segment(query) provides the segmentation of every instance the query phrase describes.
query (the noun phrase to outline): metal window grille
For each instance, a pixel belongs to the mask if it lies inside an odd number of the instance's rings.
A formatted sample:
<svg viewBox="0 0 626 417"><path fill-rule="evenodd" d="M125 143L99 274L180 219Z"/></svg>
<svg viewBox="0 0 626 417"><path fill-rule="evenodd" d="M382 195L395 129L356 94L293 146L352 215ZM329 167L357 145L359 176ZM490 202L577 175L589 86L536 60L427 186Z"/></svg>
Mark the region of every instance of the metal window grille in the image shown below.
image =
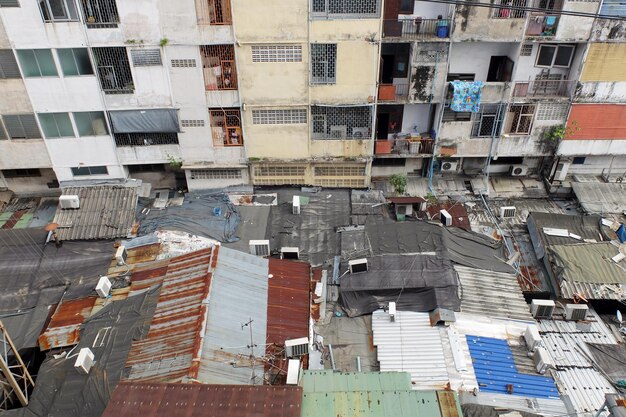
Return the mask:
<svg viewBox="0 0 626 417"><path fill-rule="evenodd" d="M8 134L11 139L38 139L42 137L34 114L21 114L19 115L4 115L3 118L4 124Z"/></svg>
<svg viewBox="0 0 626 417"><path fill-rule="evenodd" d="M473 114L472 118L473 120L471 137L495 137L500 135L503 120L506 109L506 105L502 104L482 104L478 113Z"/></svg>
<svg viewBox="0 0 626 417"><path fill-rule="evenodd" d="M166 133L114 133L115 142L117 147L134 146L145 146L162 145L179 144L177 133L164 132Z"/></svg>
<svg viewBox="0 0 626 417"><path fill-rule="evenodd" d="M472 116L471 112L458 112L451 110L447 102L444 106L444 110L442 118L442 122L462 122L471 121Z"/></svg>
<svg viewBox="0 0 626 417"><path fill-rule="evenodd" d="M200 127L204 127L205 125L205 121L201 119L182 119L181 122L181 126L184 128Z"/></svg>
<svg viewBox="0 0 626 417"><path fill-rule="evenodd" d="M368 139L372 126L372 106L340 107L312 106L311 110L312 126L312 138L315 139Z"/></svg>
<svg viewBox="0 0 626 417"><path fill-rule="evenodd" d="M196 0L195 3L196 6L197 20L198 25L228 25L232 24L232 18L230 0Z"/></svg>
<svg viewBox="0 0 626 417"><path fill-rule="evenodd" d="M108 170L106 166L81 166L79 167L72 167L71 170L73 175L76 176L103 175L108 175Z"/></svg>
<svg viewBox="0 0 626 417"><path fill-rule="evenodd" d="M89 75L93 74L93 69L87 48L65 48L63 49L57 49L57 53L63 74L65 76Z"/></svg>
<svg viewBox="0 0 626 417"><path fill-rule="evenodd" d="M380 17L380 0L311 0L311 11L313 17L328 17L373 18Z"/></svg>
<svg viewBox="0 0 626 417"><path fill-rule="evenodd" d="M209 112L214 146L243 146L243 138L241 126L241 117L239 109L211 109Z"/></svg>
<svg viewBox="0 0 626 417"><path fill-rule="evenodd" d="M0 7L20 7L19 1L17 0L0 0Z"/></svg>
<svg viewBox="0 0 626 417"><path fill-rule="evenodd" d="M525 43L527 44L523 44L520 52L520 56L531 56L533 51L533 44L531 43Z"/></svg>
<svg viewBox="0 0 626 417"><path fill-rule="evenodd" d="M506 133L513 134L530 134L532 127L536 106L524 104L525 105L511 105L509 111Z"/></svg>
<svg viewBox="0 0 626 417"><path fill-rule="evenodd" d="M162 65L160 49L132 49L131 52L131 57L133 62L133 66L158 66Z"/></svg>
<svg viewBox="0 0 626 417"><path fill-rule="evenodd" d="M292 165L258 165L254 167L254 175L257 177L304 177L306 169L306 166Z"/></svg>
<svg viewBox="0 0 626 417"><path fill-rule="evenodd" d="M242 179L242 173L241 169L196 169L190 171L191 179L203 179L207 180L220 179Z"/></svg>
<svg viewBox="0 0 626 417"><path fill-rule="evenodd" d="M307 109L291 109L287 110L252 110L253 124L262 125L287 124L302 124L307 123Z"/></svg>
<svg viewBox="0 0 626 417"><path fill-rule="evenodd" d="M17 50L17 56L21 65L24 77L33 77L56 76L58 75L57 69L50 49L25 49L21 50Z"/></svg>
<svg viewBox="0 0 626 417"><path fill-rule="evenodd" d="M40 0L39 3L40 11L44 22L57 22L78 21L78 12L74 0Z"/></svg>
<svg viewBox="0 0 626 417"><path fill-rule="evenodd" d="M252 47L252 58L253 62L302 62L302 45L257 45Z"/></svg>
<svg viewBox="0 0 626 417"><path fill-rule="evenodd" d="M132 94L134 91L134 84L132 75L126 50L124 47L101 47L97 48L92 48L99 78L103 91L107 94Z"/></svg>
<svg viewBox="0 0 626 417"><path fill-rule="evenodd" d="M19 78L21 77L18 65L14 54L12 50L8 49L2 49L0 52L0 79L15 78Z"/></svg>
<svg viewBox="0 0 626 417"><path fill-rule="evenodd" d="M538 105L536 119L539 120L563 120L567 117L567 113L569 108L569 103L542 103Z"/></svg>
<svg viewBox="0 0 626 417"><path fill-rule="evenodd" d="M85 22L88 28L112 28L116 27L120 21L117 7L116 0L81 0L83 11L85 18Z"/></svg>
<svg viewBox="0 0 626 417"><path fill-rule="evenodd" d="M313 185L318 186L332 188L330 187L339 188L366 188L365 182L366 180L364 176L363 178L315 178Z"/></svg>
<svg viewBox="0 0 626 417"><path fill-rule="evenodd" d="M228 90L237 89L237 79L234 50L234 45L209 45L200 47L201 52L206 90Z"/></svg>
<svg viewBox="0 0 626 417"><path fill-rule="evenodd" d="M526 14L525 10L506 8L508 7L494 7L492 10L492 18L497 19L516 19L525 18ZM495 3L496 5L507 6L522 7L526 7L528 1L524 0L496 0Z"/></svg>
<svg viewBox="0 0 626 417"><path fill-rule="evenodd" d="M337 48L337 44L311 44L311 84L336 84L336 70Z"/></svg>
<svg viewBox="0 0 626 417"><path fill-rule="evenodd" d="M196 60L194 59L172 59L171 62L171 66L174 68L187 68L196 67Z"/></svg>
<svg viewBox="0 0 626 417"><path fill-rule="evenodd" d="M365 176L365 171L366 171L364 166L322 166L320 167L315 167L315 176L328 177L360 177Z"/></svg>

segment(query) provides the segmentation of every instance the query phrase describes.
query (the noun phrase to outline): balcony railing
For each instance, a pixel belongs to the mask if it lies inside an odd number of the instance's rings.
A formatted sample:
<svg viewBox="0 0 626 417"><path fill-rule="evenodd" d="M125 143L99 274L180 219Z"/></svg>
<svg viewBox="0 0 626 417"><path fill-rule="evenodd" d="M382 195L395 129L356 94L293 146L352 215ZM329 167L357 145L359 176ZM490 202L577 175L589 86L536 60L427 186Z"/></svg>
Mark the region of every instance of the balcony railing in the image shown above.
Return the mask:
<svg viewBox="0 0 626 417"><path fill-rule="evenodd" d="M572 94L576 86L576 81L568 80L534 80L536 81L520 82L516 82L513 93L513 97L527 97L531 98L550 97L571 97Z"/></svg>
<svg viewBox="0 0 626 417"><path fill-rule="evenodd" d="M552 12L548 12L544 13L531 13L526 31L526 37L551 37L556 35L559 19L559 15Z"/></svg>
<svg viewBox="0 0 626 417"><path fill-rule="evenodd" d="M380 84L378 97L379 101L398 102L406 101L408 97L409 85L408 83L399 83L397 84Z"/></svg>
<svg viewBox="0 0 626 417"><path fill-rule="evenodd" d="M378 139L375 143L375 155L431 155L433 151L434 140L430 138L412 138L408 139L400 138L399 139L383 140Z"/></svg>
<svg viewBox="0 0 626 417"><path fill-rule="evenodd" d="M178 137L177 133L114 133L115 142L117 147L134 146L144 146L165 145L178 144Z"/></svg>
<svg viewBox="0 0 626 417"><path fill-rule="evenodd" d="M384 20L383 29L383 38L399 38L409 40L433 40L439 38L444 39L449 37L450 27L450 19L430 19L415 18L411 19L404 19Z"/></svg>

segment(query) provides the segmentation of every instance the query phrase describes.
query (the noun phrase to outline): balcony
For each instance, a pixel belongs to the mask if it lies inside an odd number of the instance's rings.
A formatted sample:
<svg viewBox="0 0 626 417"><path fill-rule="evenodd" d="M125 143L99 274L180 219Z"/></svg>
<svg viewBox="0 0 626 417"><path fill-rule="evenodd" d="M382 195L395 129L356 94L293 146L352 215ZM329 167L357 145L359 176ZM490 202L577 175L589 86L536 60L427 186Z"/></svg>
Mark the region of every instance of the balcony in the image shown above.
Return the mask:
<svg viewBox="0 0 626 417"><path fill-rule="evenodd" d="M526 37L536 38L555 37L559 20L559 15L553 13L548 12L544 13L531 13L526 31Z"/></svg>
<svg viewBox="0 0 626 417"><path fill-rule="evenodd" d="M375 143L375 155L379 157L383 157L387 156L391 157L396 156L406 157L413 156L425 156L432 155L433 150L434 140L430 138L410 137L412 138L402 138L387 140L377 140Z"/></svg>
<svg viewBox="0 0 626 417"><path fill-rule="evenodd" d="M383 27L383 38L388 39L396 38L402 40L441 40L449 38L450 26L450 19L423 19L418 17L410 19L402 19L384 20Z"/></svg>
<svg viewBox="0 0 626 417"><path fill-rule="evenodd" d="M408 97L409 85L408 83L399 83L397 84L380 84L378 91L378 100L382 102L406 102Z"/></svg>
<svg viewBox="0 0 626 417"><path fill-rule="evenodd" d="M577 82L573 80L534 80L536 81L520 82L515 82L513 93L513 96L517 98L539 98L562 97L567 98L571 97L576 87Z"/></svg>

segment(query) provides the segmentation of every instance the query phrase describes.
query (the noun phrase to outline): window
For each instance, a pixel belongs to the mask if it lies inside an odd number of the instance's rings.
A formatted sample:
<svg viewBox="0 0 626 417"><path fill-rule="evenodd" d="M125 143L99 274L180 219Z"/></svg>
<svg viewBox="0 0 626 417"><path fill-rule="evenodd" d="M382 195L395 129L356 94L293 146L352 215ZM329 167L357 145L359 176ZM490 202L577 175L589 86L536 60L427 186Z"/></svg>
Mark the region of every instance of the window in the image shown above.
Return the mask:
<svg viewBox="0 0 626 417"><path fill-rule="evenodd" d="M230 0L196 0L197 21L198 25L228 25L232 23Z"/></svg>
<svg viewBox="0 0 626 417"><path fill-rule="evenodd" d="M237 89L237 78L233 45L211 45L200 47L203 64L203 68L206 90L226 90Z"/></svg>
<svg viewBox="0 0 626 417"><path fill-rule="evenodd" d="M61 67L64 76L90 75L94 74L88 52L86 48L69 48L67 49L58 49L57 53Z"/></svg>
<svg viewBox="0 0 626 417"><path fill-rule="evenodd" d="M34 114L21 114L19 115L4 115L3 118L4 123L8 136L12 139L37 139L42 137Z"/></svg>
<svg viewBox="0 0 626 417"><path fill-rule="evenodd" d="M532 127L535 110L536 105L511 105L509 111L507 123L506 133L515 135L516 134L521 134L525 135L530 134Z"/></svg>
<svg viewBox="0 0 626 417"><path fill-rule="evenodd" d="M74 131L72 127L68 113L40 113L38 116L40 124L46 138L75 137Z"/></svg>
<svg viewBox="0 0 626 417"><path fill-rule="evenodd" d="M166 167L165 164L142 164L138 165L131 165L127 166L129 173L155 172L162 172L166 171Z"/></svg>
<svg viewBox="0 0 626 417"><path fill-rule="evenodd" d="M524 10L518 8L522 8L526 7L526 0L496 0L495 4L503 6L512 6L512 8L508 7L501 7L493 8L491 17L495 19L516 19L525 18L526 15Z"/></svg>
<svg viewBox="0 0 626 417"><path fill-rule="evenodd" d="M55 22L78 21L78 12L74 0L39 0L39 6L44 22Z"/></svg>
<svg viewBox="0 0 626 417"><path fill-rule="evenodd" d="M414 10L415 0L401 0L400 3L400 13L412 14Z"/></svg>
<svg viewBox="0 0 626 417"><path fill-rule="evenodd" d="M80 167L75 167L71 168L72 174L75 176L104 175L108 175L108 170L106 166L82 166Z"/></svg>
<svg viewBox="0 0 626 417"><path fill-rule="evenodd" d="M336 68L337 44L311 44L311 84L335 84L336 80Z"/></svg>
<svg viewBox="0 0 626 417"><path fill-rule="evenodd" d="M472 112L457 112L450 109L449 105L445 105L443 114L442 119L443 122L462 122L471 121L472 117Z"/></svg>
<svg viewBox="0 0 626 417"><path fill-rule="evenodd" d="M533 48L533 44L531 43L527 43L522 45L520 53L520 56L531 56L532 54Z"/></svg>
<svg viewBox="0 0 626 417"><path fill-rule="evenodd" d="M114 133L115 142L117 147L136 146L170 145L179 143L177 133L167 132L157 132L153 133L147 132L142 132L138 133Z"/></svg>
<svg viewBox="0 0 626 417"><path fill-rule="evenodd" d="M5 178L14 178L35 177L41 177L41 173L39 169L11 169L9 170L2 170L2 173Z"/></svg>
<svg viewBox="0 0 626 417"><path fill-rule="evenodd" d="M536 120L563 120L567 117L567 113L569 108L569 103L539 103L537 110Z"/></svg>
<svg viewBox="0 0 626 417"><path fill-rule="evenodd" d="M559 45L541 44L539 47L535 66L540 67L546 67L569 68L574 54L575 46L571 45Z"/></svg>
<svg viewBox="0 0 626 417"><path fill-rule="evenodd" d="M183 128L204 127L205 125L205 121L201 119L185 119L181 120L181 125Z"/></svg>
<svg viewBox="0 0 626 417"><path fill-rule="evenodd" d="M365 176L365 166L324 166L320 167L315 167L315 176L329 176L333 177L342 176L351 176L356 177Z"/></svg>
<svg viewBox="0 0 626 417"><path fill-rule="evenodd" d="M25 78L26 77L33 77L54 76L58 75L55 63L50 49L29 49L25 50L17 50L17 55Z"/></svg>
<svg viewBox="0 0 626 417"><path fill-rule="evenodd" d="M242 179L242 171L239 169L197 169L190 171L191 179L205 179L209 180L214 179Z"/></svg>
<svg viewBox="0 0 626 417"><path fill-rule="evenodd" d="M257 45L252 47L252 58L253 62L302 62L302 45Z"/></svg>
<svg viewBox="0 0 626 417"><path fill-rule="evenodd" d="M500 135L502 121L506 106L499 104L481 104L479 112L472 115L473 121L471 137L496 137Z"/></svg>
<svg viewBox="0 0 626 417"><path fill-rule="evenodd" d="M586 157L582 156L584 157L574 157L572 163L574 165L581 165L585 164L586 158Z"/></svg>
<svg viewBox="0 0 626 417"><path fill-rule="evenodd" d="M311 0L311 9L313 17L331 17L335 18L344 16L346 17L359 18L375 18L379 16L380 12L380 0Z"/></svg>
<svg viewBox="0 0 626 417"><path fill-rule="evenodd" d="M107 94L132 94L134 91L134 83L125 47L101 47L99 48L93 48L93 53L98 75L103 91Z"/></svg>
<svg viewBox="0 0 626 417"><path fill-rule="evenodd" d="M372 106L336 107L312 106L311 110L312 126L312 139L319 139L342 140L351 139L369 139L372 125Z"/></svg>
<svg viewBox="0 0 626 417"><path fill-rule="evenodd" d="M243 139L241 125L241 118L239 109L211 109L209 112L214 146L243 146Z"/></svg>
<svg viewBox="0 0 626 417"><path fill-rule="evenodd" d="M171 66L174 68L187 68L196 67L196 60L194 59L172 59L171 62Z"/></svg>
<svg viewBox="0 0 626 417"><path fill-rule="evenodd" d="M294 165L262 165L254 167L254 175L258 177L303 177L305 174L306 167L302 166Z"/></svg>
<svg viewBox="0 0 626 417"><path fill-rule="evenodd" d="M303 124L307 122L307 109L293 109L289 110L252 110L253 124L271 125L276 124Z"/></svg>
<svg viewBox="0 0 626 417"><path fill-rule="evenodd" d="M160 50L158 49L135 49L131 51L131 57L133 62L133 66L158 66L162 65Z"/></svg>
<svg viewBox="0 0 626 417"><path fill-rule="evenodd" d="M115 0L81 0L83 11L85 18L85 22L88 28L112 28L116 27L120 20Z"/></svg>
<svg viewBox="0 0 626 417"><path fill-rule="evenodd" d="M0 79L15 78L21 78L18 65L12 50L8 49L2 49L0 52Z"/></svg>
<svg viewBox="0 0 626 417"><path fill-rule="evenodd" d="M108 135L108 129L104 112L77 112L73 113L74 118L79 137L90 136Z"/></svg>
<svg viewBox="0 0 626 417"><path fill-rule="evenodd" d="M19 1L17 0L0 0L0 7L20 7Z"/></svg>
<svg viewBox="0 0 626 417"><path fill-rule="evenodd" d="M374 158L372 162L372 166L400 166L404 167L406 164L406 159L404 158Z"/></svg>

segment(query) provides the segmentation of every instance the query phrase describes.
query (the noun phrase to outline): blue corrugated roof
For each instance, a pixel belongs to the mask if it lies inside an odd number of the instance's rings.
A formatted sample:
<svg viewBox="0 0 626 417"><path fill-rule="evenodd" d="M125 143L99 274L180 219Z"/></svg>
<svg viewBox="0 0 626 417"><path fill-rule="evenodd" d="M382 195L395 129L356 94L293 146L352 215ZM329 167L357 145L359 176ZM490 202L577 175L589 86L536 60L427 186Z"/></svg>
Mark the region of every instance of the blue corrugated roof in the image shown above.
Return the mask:
<svg viewBox="0 0 626 417"><path fill-rule="evenodd" d="M518 373L511 350L506 340L468 335L466 337L473 363L475 374L481 391L499 393L508 393L507 385L512 384L513 388L512 394L516 395L539 398L559 398L558 391L552 378L541 376Z"/></svg>

